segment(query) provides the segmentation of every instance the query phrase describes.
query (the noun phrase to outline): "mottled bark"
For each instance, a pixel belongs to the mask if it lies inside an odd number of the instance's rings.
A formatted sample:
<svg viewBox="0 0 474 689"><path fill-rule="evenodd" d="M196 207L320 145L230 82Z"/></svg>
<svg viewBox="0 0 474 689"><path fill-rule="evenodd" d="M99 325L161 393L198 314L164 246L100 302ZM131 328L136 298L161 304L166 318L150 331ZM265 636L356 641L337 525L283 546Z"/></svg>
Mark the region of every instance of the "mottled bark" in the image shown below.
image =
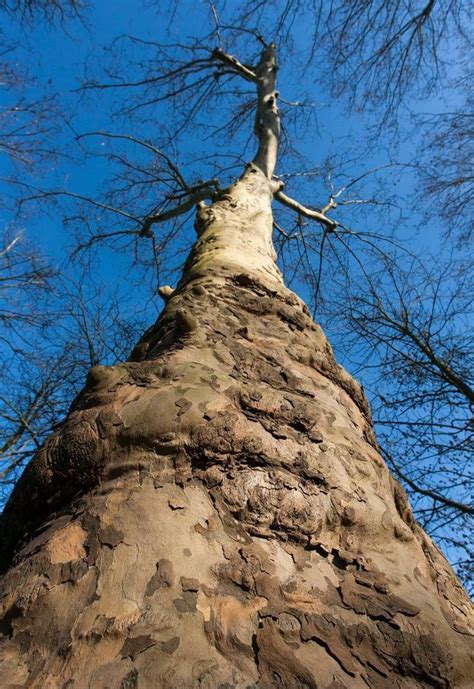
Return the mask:
<svg viewBox="0 0 474 689"><path fill-rule="evenodd" d="M257 89L257 102L255 126L255 133L259 141L259 147L254 162L270 180L274 173L276 165L280 135L280 118L277 103L278 93L276 89L276 78L278 69L276 55L276 47L273 42L263 50L260 61L256 69Z"/></svg>
<svg viewBox="0 0 474 689"><path fill-rule="evenodd" d="M390 475L377 449L367 404L359 385L335 363L329 343L298 297L284 287L275 263L271 239L271 182L258 166L251 164L241 179L210 207L200 206L196 222L198 239L176 291L167 290L167 305L157 322L142 338L129 362L111 368L95 367L67 419L26 471L6 511L3 523L5 550L1 621L2 688L79 689L269 689L470 688L474 671L470 603L444 558L414 520L404 492Z"/></svg>

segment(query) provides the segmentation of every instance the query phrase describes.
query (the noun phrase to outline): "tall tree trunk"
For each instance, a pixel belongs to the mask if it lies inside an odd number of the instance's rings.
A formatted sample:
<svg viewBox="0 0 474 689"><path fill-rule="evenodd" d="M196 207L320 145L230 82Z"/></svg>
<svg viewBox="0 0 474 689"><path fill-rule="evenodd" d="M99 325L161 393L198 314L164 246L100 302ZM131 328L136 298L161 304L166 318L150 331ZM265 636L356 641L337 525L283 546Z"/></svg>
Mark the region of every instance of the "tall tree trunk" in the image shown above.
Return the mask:
<svg viewBox="0 0 474 689"><path fill-rule="evenodd" d="M3 521L5 565L2 594L2 688L112 689L351 688L470 687L474 671L468 626L469 601L443 557L414 520L403 490L389 473L378 452L365 398L358 384L335 363L329 344L301 301L283 285L272 249L272 184L258 165L250 164L240 180L209 207L200 206L195 224L199 237L178 286L156 324L144 335L129 363L92 369L84 390L64 423L25 472L8 506Z"/></svg>

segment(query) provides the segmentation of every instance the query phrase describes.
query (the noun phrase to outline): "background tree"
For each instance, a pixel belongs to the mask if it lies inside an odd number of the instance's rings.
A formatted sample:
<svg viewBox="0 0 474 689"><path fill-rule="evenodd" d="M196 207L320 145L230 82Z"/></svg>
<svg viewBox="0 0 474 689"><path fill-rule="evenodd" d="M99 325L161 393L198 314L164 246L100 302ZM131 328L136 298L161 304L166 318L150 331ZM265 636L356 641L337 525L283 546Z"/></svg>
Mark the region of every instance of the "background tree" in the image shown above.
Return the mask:
<svg viewBox="0 0 474 689"><path fill-rule="evenodd" d="M126 301L115 290L107 292L107 284L97 286L85 264L75 267L62 256L46 257L43 247L34 246L29 230L34 220L28 208L25 213L19 204L20 197L36 187L39 180L71 158L56 144L68 115L55 90L54 79L42 80L34 73L31 57L37 53L30 40L31 29L38 22L46 24L53 31L57 25L68 32L75 20L83 20L83 3L48 2L0 2L0 9L22 27L15 39L5 30L1 69L1 85L5 99L0 112L0 151L4 165L2 179L4 191L0 204L4 224L0 264L0 319L2 326L0 409L0 499L3 506L25 466L54 428L61 422L81 388L90 367L99 364L112 364L127 356L144 324L135 308L132 324L125 319Z"/></svg>
<svg viewBox="0 0 474 689"><path fill-rule="evenodd" d="M470 582L472 504L471 500L472 414L473 395L472 380L472 352L470 346L469 322L472 315L471 292L472 266L468 260L451 258L443 264L443 259L413 258L410 263L384 256L378 272L365 275L359 291L348 288L341 292L346 296L342 304L332 306L345 317L345 350L354 370L370 370L373 374L367 377L368 385L375 390L373 412L383 455L396 476L412 489L412 502L420 523L442 543L454 559L456 552L460 555L459 568L466 581Z"/></svg>
<svg viewBox="0 0 474 689"><path fill-rule="evenodd" d="M123 318L126 306L113 291L107 291L105 287L95 288L89 275L80 285L49 274L48 299L40 299L40 307L25 298L28 288L46 277L45 270L39 271L36 263L24 270L28 256L20 255L16 261L10 256L10 275L21 282L21 287L15 286L14 297L22 296L21 311L8 314L10 329L2 360L2 379L0 389L0 484L4 504L25 467L53 430L61 424L73 400L79 393L90 368L99 365L113 365L127 358L144 323L140 323L139 313L134 315L133 325Z"/></svg>
<svg viewBox="0 0 474 689"><path fill-rule="evenodd" d="M0 5L0 10L27 24L32 21L45 20L50 22L63 21L81 18L81 13L85 8L85 3L80 0L67 0L64 3L59 0L1 0Z"/></svg>

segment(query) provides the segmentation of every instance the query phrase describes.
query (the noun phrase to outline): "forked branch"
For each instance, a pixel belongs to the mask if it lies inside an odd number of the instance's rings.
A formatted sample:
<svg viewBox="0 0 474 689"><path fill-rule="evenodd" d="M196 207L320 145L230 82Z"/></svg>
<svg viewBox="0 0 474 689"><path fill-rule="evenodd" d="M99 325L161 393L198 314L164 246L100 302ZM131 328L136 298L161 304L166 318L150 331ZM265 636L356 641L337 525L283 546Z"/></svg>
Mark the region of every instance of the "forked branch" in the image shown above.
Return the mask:
<svg viewBox="0 0 474 689"><path fill-rule="evenodd" d="M298 213L300 215L307 217L324 225L328 231L334 231L339 223L329 218L321 211L305 206L288 196L280 189L274 193L274 198L283 205Z"/></svg>

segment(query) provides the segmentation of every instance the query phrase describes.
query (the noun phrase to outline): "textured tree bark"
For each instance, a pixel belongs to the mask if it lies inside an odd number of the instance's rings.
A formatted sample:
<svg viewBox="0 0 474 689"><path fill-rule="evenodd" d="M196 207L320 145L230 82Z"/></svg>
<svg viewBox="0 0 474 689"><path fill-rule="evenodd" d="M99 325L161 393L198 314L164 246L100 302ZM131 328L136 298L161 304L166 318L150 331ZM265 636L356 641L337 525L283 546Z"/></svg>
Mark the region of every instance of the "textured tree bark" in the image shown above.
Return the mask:
<svg viewBox="0 0 474 689"><path fill-rule="evenodd" d="M469 688L474 674L470 603L444 558L413 519L404 491L390 475L377 450L367 404L359 385L335 363L329 344L300 299L284 287L275 263L271 239L271 182L254 164L210 207L200 206L196 222L198 239L180 282L155 325L142 338L129 362L110 368L96 367L66 420L26 471L3 516L4 558L1 624L2 688L129 689L264 689Z"/></svg>

